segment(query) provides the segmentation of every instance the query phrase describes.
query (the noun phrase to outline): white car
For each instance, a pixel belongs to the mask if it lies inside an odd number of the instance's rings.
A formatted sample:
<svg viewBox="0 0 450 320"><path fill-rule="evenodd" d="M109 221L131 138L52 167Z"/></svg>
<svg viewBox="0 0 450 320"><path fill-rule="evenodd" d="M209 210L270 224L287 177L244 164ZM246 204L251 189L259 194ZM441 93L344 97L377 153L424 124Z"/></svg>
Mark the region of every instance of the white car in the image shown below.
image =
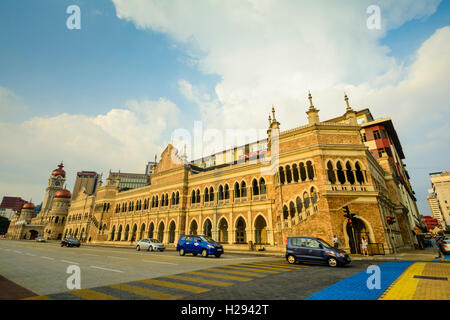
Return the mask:
<svg viewBox="0 0 450 320"><path fill-rule="evenodd" d="M165 246L159 240L150 238L144 238L137 242L136 246L136 250L138 251L142 250L153 251L159 251L161 252L165 250Z"/></svg>

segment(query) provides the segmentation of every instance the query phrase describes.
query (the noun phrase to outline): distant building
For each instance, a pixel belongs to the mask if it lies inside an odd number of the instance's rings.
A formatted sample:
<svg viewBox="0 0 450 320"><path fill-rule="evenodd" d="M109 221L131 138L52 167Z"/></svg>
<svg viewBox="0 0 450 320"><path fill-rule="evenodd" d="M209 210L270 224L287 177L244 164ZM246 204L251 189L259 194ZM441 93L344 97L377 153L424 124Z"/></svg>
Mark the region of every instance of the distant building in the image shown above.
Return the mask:
<svg viewBox="0 0 450 320"><path fill-rule="evenodd" d="M10 220L16 212L20 211L22 208L22 206L28 202L19 197L11 197L5 196L2 201L0 205L0 216L6 217Z"/></svg>
<svg viewBox="0 0 450 320"><path fill-rule="evenodd" d="M83 189L84 187L85 192L89 195L95 194L99 180L101 179L100 175L95 172L91 171L82 171L77 173L77 175L74 187L72 194L72 199L75 199L78 195Z"/></svg>
<svg viewBox="0 0 450 320"><path fill-rule="evenodd" d="M108 179L110 179L114 183L118 183L119 191L124 191L138 188L146 186L150 184L150 176L146 174L130 173L123 173L119 172L110 172Z"/></svg>
<svg viewBox="0 0 450 320"><path fill-rule="evenodd" d="M443 227L445 224L444 219L437 200L436 195L431 188L429 191L430 195L427 198L428 203L430 207L430 208L433 218L437 219L441 224Z"/></svg>
<svg viewBox="0 0 450 320"><path fill-rule="evenodd" d="M155 161L149 161L146 166L145 174L149 175L149 177L152 173L153 171L153 167L158 163Z"/></svg>
<svg viewBox="0 0 450 320"><path fill-rule="evenodd" d="M438 220L429 216L424 216L424 220L428 230L431 231L435 228L438 227L439 229L439 224Z"/></svg>
<svg viewBox="0 0 450 320"><path fill-rule="evenodd" d="M447 227L450 227L450 170L445 171L430 173L430 180L432 187L431 192L436 201L438 206L444 222ZM437 210L435 205L434 209L437 216Z"/></svg>

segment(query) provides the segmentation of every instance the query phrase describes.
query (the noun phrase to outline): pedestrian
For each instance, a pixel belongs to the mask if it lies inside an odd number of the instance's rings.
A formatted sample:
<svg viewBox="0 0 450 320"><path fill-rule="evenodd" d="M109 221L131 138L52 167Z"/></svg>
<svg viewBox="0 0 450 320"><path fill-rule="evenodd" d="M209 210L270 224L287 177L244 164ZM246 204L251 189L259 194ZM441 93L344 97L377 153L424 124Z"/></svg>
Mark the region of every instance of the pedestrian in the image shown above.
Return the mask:
<svg viewBox="0 0 450 320"><path fill-rule="evenodd" d="M334 235L333 238L333 244L335 249L338 249L339 245L339 243L338 239L336 235Z"/></svg>
<svg viewBox="0 0 450 320"><path fill-rule="evenodd" d="M365 237L362 237L361 243L363 255L365 256L369 256L367 245L368 245L367 240L366 241Z"/></svg>

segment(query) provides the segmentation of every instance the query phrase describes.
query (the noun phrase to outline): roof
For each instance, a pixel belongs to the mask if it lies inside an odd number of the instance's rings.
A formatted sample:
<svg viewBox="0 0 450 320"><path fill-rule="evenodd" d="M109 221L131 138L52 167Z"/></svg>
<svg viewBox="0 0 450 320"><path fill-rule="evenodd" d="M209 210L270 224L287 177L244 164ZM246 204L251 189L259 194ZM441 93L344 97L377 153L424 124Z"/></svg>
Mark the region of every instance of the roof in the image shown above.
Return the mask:
<svg viewBox="0 0 450 320"><path fill-rule="evenodd" d="M83 172L78 172L77 175L79 177L90 177L90 176L94 177L98 175L96 172L88 171L81 171Z"/></svg>
<svg viewBox="0 0 450 320"><path fill-rule="evenodd" d="M5 209L11 209L15 211L20 211L25 203L27 203L28 202L19 197L12 197L4 196L2 202L0 205L0 208Z"/></svg>

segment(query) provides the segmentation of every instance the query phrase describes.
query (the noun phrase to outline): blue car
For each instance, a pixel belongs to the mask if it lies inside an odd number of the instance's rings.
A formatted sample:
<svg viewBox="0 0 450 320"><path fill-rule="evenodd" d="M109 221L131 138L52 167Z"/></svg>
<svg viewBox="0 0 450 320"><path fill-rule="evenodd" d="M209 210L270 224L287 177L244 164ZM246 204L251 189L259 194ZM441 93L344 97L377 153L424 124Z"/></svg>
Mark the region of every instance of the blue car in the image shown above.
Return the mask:
<svg viewBox="0 0 450 320"><path fill-rule="evenodd" d="M286 245L286 259L290 264L294 264L297 262L306 262L326 264L331 267L342 266L352 262L349 256L345 251L333 248L333 247L323 240L319 238L309 237L288 237Z"/></svg>
<svg viewBox="0 0 450 320"><path fill-rule="evenodd" d="M218 258L222 255L224 251L222 246L210 237L203 235L184 235L179 238L176 250L179 252L180 256L183 256L187 253L191 253L196 257L199 253L204 257L208 257L208 255L214 255Z"/></svg>

